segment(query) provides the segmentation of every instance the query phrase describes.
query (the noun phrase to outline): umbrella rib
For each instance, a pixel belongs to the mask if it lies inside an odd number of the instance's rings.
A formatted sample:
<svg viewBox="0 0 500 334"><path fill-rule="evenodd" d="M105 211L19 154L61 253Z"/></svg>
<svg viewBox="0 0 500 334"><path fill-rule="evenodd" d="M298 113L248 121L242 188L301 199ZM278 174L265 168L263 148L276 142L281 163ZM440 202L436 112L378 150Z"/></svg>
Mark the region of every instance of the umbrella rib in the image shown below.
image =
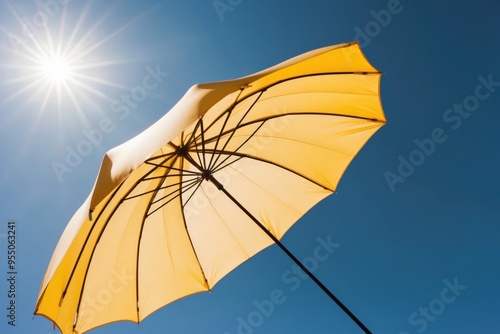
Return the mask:
<svg viewBox="0 0 500 334"><path fill-rule="evenodd" d="M196 153L197 158L198 156L198 161L203 167L203 162L205 158L203 155L203 161L201 155L200 157L200 152L198 148L198 136L195 135L198 127L200 128L200 132L203 136L203 119L201 116L198 121L198 123L194 130L192 135L193 141L193 145L195 149ZM202 152L205 144L202 137L201 143L203 147L202 150Z"/></svg>
<svg viewBox="0 0 500 334"><path fill-rule="evenodd" d="M282 117L291 116L308 116L310 115L339 117L343 117L356 119L370 121L368 122L386 123L386 121L373 118L352 115L348 115L335 113L317 112L296 112L294 113L286 113L275 115L270 115L270 116L257 119L242 124L238 127L241 128L257 123L274 119ZM216 137L213 137L206 139L206 143L210 143L216 139ZM219 135L224 136L228 134L235 129L231 129Z"/></svg>
<svg viewBox="0 0 500 334"><path fill-rule="evenodd" d="M148 163L153 165L156 163L151 162L151 160L155 160L161 158L169 158L174 155L178 153L176 152L171 152L163 154L153 156L143 161L146 163ZM163 160L164 163L167 160Z"/></svg>
<svg viewBox="0 0 500 334"><path fill-rule="evenodd" d="M207 290L210 291L211 289L210 287L203 268L200 263L198 255L191 238L187 225L184 209L184 206L188 203L183 203L181 195L179 202L180 206L180 210L181 212L185 230L192 249L195 257L200 269L201 273L203 276ZM189 201L196 191L201 184L201 181L198 186L193 193L189 198L188 201ZM184 162L184 160L181 161L181 166L183 166Z"/></svg>
<svg viewBox="0 0 500 334"><path fill-rule="evenodd" d="M178 192L180 193L170 199L166 202L161 205L157 208L147 214L147 218L148 217L171 202L172 201L182 195L182 192L184 192L190 189L196 185L197 183L194 182L185 188L181 189L181 190L183 190ZM201 177L196 181L201 182L203 179Z"/></svg>
<svg viewBox="0 0 500 334"><path fill-rule="evenodd" d="M151 204L155 204L161 201L178 192L182 192L184 190L183 187L188 187L194 184L198 183L201 177L197 177L199 178L189 180L187 181L181 181L178 183L173 184L176 186L178 186L177 185L181 187L179 189L175 189L169 193L151 202ZM163 188L159 188L156 190L160 190ZM184 185L182 185L182 183L187 183ZM166 189L168 186L164 188Z"/></svg>
<svg viewBox="0 0 500 334"><path fill-rule="evenodd" d="M240 156L232 161L224 165L220 164L218 165L221 166L217 168L212 171L213 174L216 173L221 170L228 167L244 158L246 156L241 155Z"/></svg>
<svg viewBox="0 0 500 334"><path fill-rule="evenodd" d="M186 143L181 142L180 147L189 147L195 138L195 135L197 130L200 125L201 116L200 118L196 124L191 134L187 140ZM177 147L176 145L170 142L169 144L173 147ZM182 133L184 133L183 131Z"/></svg>
<svg viewBox="0 0 500 334"><path fill-rule="evenodd" d="M207 129L208 130L211 126L216 124L217 121L221 118L223 114L226 114L226 117L222 126L216 140L215 149L216 149L219 143L221 136L221 134L224 130L231 115L232 111L236 105L241 101L238 101L238 100L245 87L241 87L239 92L234 101L229 108L212 122ZM207 170L210 170L213 160L214 156L212 155L209 162Z"/></svg>
<svg viewBox="0 0 500 334"><path fill-rule="evenodd" d="M180 181L179 183L175 183L167 186L161 187L132 196L124 198L123 201L132 199L149 194L158 190L162 190L167 189L172 187L177 186L183 183L192 182L193 180L191 179L189 180ZM163 177L158 176L159 177L155 177L155 179L162 178ZM167 176L163 176L164 179L165 178L169 176ZM179 177L182 174L178 174Z"/></svg>
<svg viewBox="0 0 500 334"><path fill-rule="evenodd" d="M172 163L171 165L172 167L178 157L178 155L176 155L176 152L172 152L174 153L169 153L165 155L158 156L159 157L165 157L166 158L162 160L161 164L157 164L151 163L146 160L145 163L155 166L154 168L153 168L140 178L137 180L133 187L134 188L141 182L150 178L147 177L150 175L160 167L164 167L165 169L164 163L166 162L172 157L174 158ZM167 169L166 176L170 175L168 170Z"/></svg>
<svg viewBox="0 0 500 334"><path fill-rule="evenodd" d="M170 152L168 153L155 156L153 156L145 160L144 162L150 164L154 165L156 164L150 161L155 160L161 158L169 158L175 155L177 153L175 152ZM163 160L164 163L167 160Z"/></svg>
<svg viewBox="0 0 500 334"><path fill-rule="evenodd" d="M200 186L201 186L202 182L199 182L198 184L192 193L185 202L186 203L183 203L182 207L184 208L195 194Z"/></svg>
<svg viewBox="0 0 500 334"><path fill-rule="evenodd" d="M214 137L216 138L215 149L216 149L219 143L221 136L221 135L224 131L225 127L226 126L232 111L234 105L226 112L226 116L227 115L221 128L218 136ZM210 167L212 164L214 156L212 155L210 158L210 160L208 166L209 166L208 169L210 169ZM216 121L215 121L211 124L215 124ZM208 128L207 129L208 131Z"/></svg>
<svg viewBox="0 0 500 334"><path fill-rule="evenodd" d="M245 87L241 87L239 92L231 106L228 108L223 112L219 114L205 130L205 132L207 131L219 121L224 115L229 114L230 114L232 110L240 101L238 101L238 99L240 96L242 92Z"/></svg>
<svg viewBox="0 0 500 334"><path fill-rule="evenodd" d="M184 173L198 174L200 173L195 171L185 170L173 167L171 168L162 164L157 164L149 162L145 162L146 164L158 167L165 168L172 170L178 171ZM145 178L142 180L149 180L157 178L167 177L173 174L168 174L170 175L165 175L157 176L149 178ZM178 175L180 175L179 173Z"/></svg>
<svg viewBox="0 0 500 334"><path fill-rule="evenodd" d="M253 133L248 136L247 137L234 151L230 151L234 153L229 155L225 158L217 165L214 163L213 169L217 169L222 165L235 154L255 135L260 128L264 125L265 121L263 121L253 132ZM220 151L224 151L225 147L223 147ZM220 153L217 158L216 162L221 155ZM233 137L233 136L235 132L233 132L230 138ZM228 141L229 143L229 138Z"/></svg>
<svg viewBox="0 0 500 334"><path fill-rule="evenodd" d="M169 170L171 170L171 168L162 163L154 163L147 161L143 162L148 165L155 166L157 168L165 168ZM176 169L172 169L174 170L184 172L183 170ZM169 176L167 175L162 175L161 177L165 176Z"/></svg>
<svg viewBox="0 0 500 334"><path fill-rule="evenodd" d="M169 173L168 175L160 176L158 176L146 178L141 179L141 181L147 181L161 178L166 177L177 177L185 175L183 173L175 174ZM191 175L189 176L193 176L195 175ZM197 175L199 174L198 172Z"/></svg>
<svg viewBox="0 0 500 334"><path fill-rule="evenodd" d="M261 90L259 94L255 100L240 119L236 125L232 130L228 130L232 132L222 148L222 150L226 150L225 149L243 121L244 119L249 113L262 96L265 90ZM209 170L214 169L217 164L217 163L220 156L219 154L213 164L209 166ZM222 133L218 135L221 137ZM213 149L217 149L217 145L216 147Z"/></svg>
<svg viewBox="0 0 500 334"><path fill-rule="evenodd" d="M206 165L206 161L205 150L206 149L205 144L205 135L204 137L205 131L203 125L203 118L200 118L201 126L201 131L200 129L201 135L202 151L203 163L202 165L205 169ZM200 163L201 165L201 161L200 159Z"/></svg>
<svg viewBox="0 0 500 334"><path fill-rule="evenodd" d="M232 155L237 156L241 158L247 158L270 164L277 167L281 168L287 171L297 175L314 184L324 189L329 191L334 192L334 190L309 178L308 177L288 168L277 163L269 160L254 156L237 152L225 151L217 151L217 152L213 154L221 154ZM223 168L219 168L218 170L219 170Z"/></svg>
<svg viewBox="0 0 500 334"><path fill-rule="evenodd" d="M346 155L351 156L355 156L351 153L349 153L339 149L316 144L301 140L291 138L276 136L266 136L256 135L253 137L270 139L276 139L285 141L289 141L303 144L311 146L328 150L337 152Z"/></svg>

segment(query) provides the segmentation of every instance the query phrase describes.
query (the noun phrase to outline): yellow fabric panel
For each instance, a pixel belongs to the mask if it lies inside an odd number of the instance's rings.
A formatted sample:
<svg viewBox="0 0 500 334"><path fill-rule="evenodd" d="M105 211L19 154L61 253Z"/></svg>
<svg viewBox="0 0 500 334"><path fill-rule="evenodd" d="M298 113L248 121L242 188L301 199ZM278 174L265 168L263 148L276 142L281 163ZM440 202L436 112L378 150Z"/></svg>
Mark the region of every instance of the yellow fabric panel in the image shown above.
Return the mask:
<svg viewBox="0 0 500 334"><path fill-rule="evenodd" d="M385 121L378 94L379 74L369 75L318 76L302 78L298 80L288 81L273 87L264 92L262 96L244 120L248 121L263 118L272 110L274 114L316 112L361 117Z"/></svg>
<svg viewBox="0 0 500 334"><path fill-rule="evenodd" d="M86 269L86 263L83 256L78 263L78 267L73 271L76 265L79 254L84 245L93 224L84 219L77 234L71 239L71 243L67 246L67 250L59 260L58 266L50 277L50 284L47 284L37 304L36 314L44 315L56 323L59 329L65 334L72 333L74 319L77 306L81 292L81 285L83 282L83 275ZM63 292L70 278L74 279L68 287L65 297L63 299ZM87 244L92 246L95 238L89 237ZM65 231L71 230L72 226L70 224ZM71 223L81 223L73 220L72 219Z"/></svg>
<svg viewBox="0 0 500 334"><path fill-rule="evenodd" d="M235 175L230 178L225 187L235 198L275 236L280 239L293 224L314 205L332 192L311 183L298 175L291 173L285 173L279 168L269 164L244 158L227 168L234 170ZM243 225L236 220L233 220L233 224ZM256 224L252 221L248 221L252 225Z"/></svg>
<svg viewBox="0 0 500 334"><path fill-rule="evenodd" d="M125 201L120 205L109 219L96 247L91 261L83 290L79 314L77 329L83 332L111 321L125 320L138 321L136 303L136 265L138 241L144 212L151 195L147 195L133 199ZM139 185L140 191L145 191L156 188L152 183L151 186Z"/></svg>
<svg viewBox="0 0 500 334"><path fill-rule="evenodd" d="M161 307L184 296L199 292L208 290L204 277L185 228L183 214L181 210L181 197L179 196L148 217L145 222L141 240L139 260L139 303L140 321ZM167 178L166 186L179 181L178 177ZM166 192L170 192L171 188L160 191L162 196Z"/></svg>
<svg viewBox="0 0 500 334"><path fill-rule="evenodd" d="M198 195L194 196L186 205L186 221L189 233L191 237L200 263L203 269L210 287L212 287L224 276L238 265L265 247L269 246L272 242L252 221L223 194L219 191L215 192L212 185L205 181L201 185Z"/></svg>
<svg viewBox="0 0 500 334"><path fill-rule="evenodd" d="M81 253L78 263L76 264L76 257L71 260L64 261L64 264L71 268L76 266L75 270L70 282L66 296L63 300L60 307L57 311L57 323L62 323L66 330L72 324L79 304L81 300L82 289L90 260L94 248L108 218L105 210L101 219L90 222L85 222L89 225L94 225L92 232L88 234L86 246ZM112 197L110 200L110 205L114 206L118 205L119 201L118 197ZM79 233L77 240L80 241L87 236Z"/></svg>
<svg viewBox="0 0 500 334"><path fill-rule="evenodd" d="M312 73L343 72L378 72L367 60L361 51L358 43L354 43L330 47L326 47L321 49L315 50L313 54L306 54L293 58L287 62L280 64L279 69L252 82L250 88L244 92L243 97L261 89L281 80L283 78L294 77ZM305 58L306 55L310 56Z"/></svg>
<svg viewBox="0 0 500 334"><path fill-rule="evenodd" d="M68 258L72 258L70 246L75 243L75 239L78 233L84 233L88 232L89 225L85 226L83 225L88 215L89 210L90 196L75 213L63 232L59 240L43 279L40 290L37 303L37 309L42 294L45 290L46 287L56 270L62 270L58 266L64 257ZM54 279L53 285L61 289L61 293L64 287L60 287L62 283ZM50 297L45 298L55 298L54 294L50 294ZM77 247L73 247L73 251L76 251ZM87 228L83 230L82 228Z"/></svg>

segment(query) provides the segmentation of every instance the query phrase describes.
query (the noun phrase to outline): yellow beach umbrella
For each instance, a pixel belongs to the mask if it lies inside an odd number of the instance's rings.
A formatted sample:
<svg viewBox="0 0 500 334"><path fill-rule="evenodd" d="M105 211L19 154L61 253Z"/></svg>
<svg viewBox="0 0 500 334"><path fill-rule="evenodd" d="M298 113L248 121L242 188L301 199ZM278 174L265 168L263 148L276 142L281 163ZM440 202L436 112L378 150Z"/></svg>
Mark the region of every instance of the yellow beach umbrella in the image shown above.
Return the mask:
<svg viewBox="0 0 500 334"><path fill-rule="evenodd" d="M105 154L92 192L68 224L55 250L42 282L35 313L47 317L64 333L81 333L114 321L139 322L158 309L180 298L210 289L229 272L258 252L274 243L282 249L368 334L368 329L279 242L287 230L315 204L334 192L345 169L365 143L386 122L380 100L380 73L366 60L357 43L348 43L314 50L252 75L234 80L193 86L168 113L142 133ZM95 306L95 299L106 301Z"/></svg>

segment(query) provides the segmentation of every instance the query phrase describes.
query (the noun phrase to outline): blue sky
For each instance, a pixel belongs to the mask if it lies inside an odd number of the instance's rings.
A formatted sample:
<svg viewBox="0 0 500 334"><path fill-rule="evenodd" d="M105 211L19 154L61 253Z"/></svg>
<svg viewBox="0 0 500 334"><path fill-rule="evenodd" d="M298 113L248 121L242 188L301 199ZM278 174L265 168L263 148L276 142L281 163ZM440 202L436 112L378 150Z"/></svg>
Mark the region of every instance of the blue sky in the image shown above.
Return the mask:
<svg viewBox="0 0 500 334"><path fill-rule="evenodd" d="M238 78L318 47L358 40L371 63L383 72L381 93L388 124L375 134L349 167L335 193L313 208L283 237L283 242L299 259L309 259L317 276L375 333L403 334L426 333L500 333L500 289L500 155L499 151L500 71L499 3L494 1L318 1L210 0L176 1L82 1L42 0L40 7L33 1L0 2L0 149L2 153L0 168L0 251L0 332L5 333L54 333L50 321L33 315L38 289L53 250L68 220L90 192L104 152L137 134L168 111L192 84ZM93 333L360 333L351 320L310 281L302 279L292 268L293 263L276 247L267 248L220 281L212 292L184 298L154 313L141 324L119 323L96 329ZM47 80L36 81L33 56L38 46L47 48L47 31L53 43L73 52L80 68L70 88L50 91ZM7 325L7 221L16 220L17 314L15 327ZM149 72L156 71L158 85L138 100L123 102L122 95L130 95ZM331 240L329 258L313 262L315 248ZM101 130L90 147L85 144L89 131ZM273 307L262 310L263 301L274 299ZM20 22L35 27L29 37ZM67 158L79 149L87 155Z"/></svg>

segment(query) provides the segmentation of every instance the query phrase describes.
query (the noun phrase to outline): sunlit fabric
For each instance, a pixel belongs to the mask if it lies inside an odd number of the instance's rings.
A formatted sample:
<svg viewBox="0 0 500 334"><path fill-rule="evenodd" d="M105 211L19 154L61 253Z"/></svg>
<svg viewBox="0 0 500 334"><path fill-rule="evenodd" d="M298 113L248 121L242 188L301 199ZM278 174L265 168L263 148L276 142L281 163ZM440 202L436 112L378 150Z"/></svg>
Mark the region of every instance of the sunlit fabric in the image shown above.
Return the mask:
<svg viewBox="0 0 500 334"><path fill-rule="evenodd" d="M278 239L315 204L334 192L345 169L370 137L386 123L380 100L380 74L366 59L356 42L314 50L247 77L229 81L196 85L162 118L141 134L108 152L104 158L92 192L70 221L57 246L42 283L35 312L52 320L63 333L81 333L114 321L140 321L163 306L188 295L209 290L222 278L240 264L271 244L272 240L237 206L217 186L222 186L253 216Z"/></svg>

